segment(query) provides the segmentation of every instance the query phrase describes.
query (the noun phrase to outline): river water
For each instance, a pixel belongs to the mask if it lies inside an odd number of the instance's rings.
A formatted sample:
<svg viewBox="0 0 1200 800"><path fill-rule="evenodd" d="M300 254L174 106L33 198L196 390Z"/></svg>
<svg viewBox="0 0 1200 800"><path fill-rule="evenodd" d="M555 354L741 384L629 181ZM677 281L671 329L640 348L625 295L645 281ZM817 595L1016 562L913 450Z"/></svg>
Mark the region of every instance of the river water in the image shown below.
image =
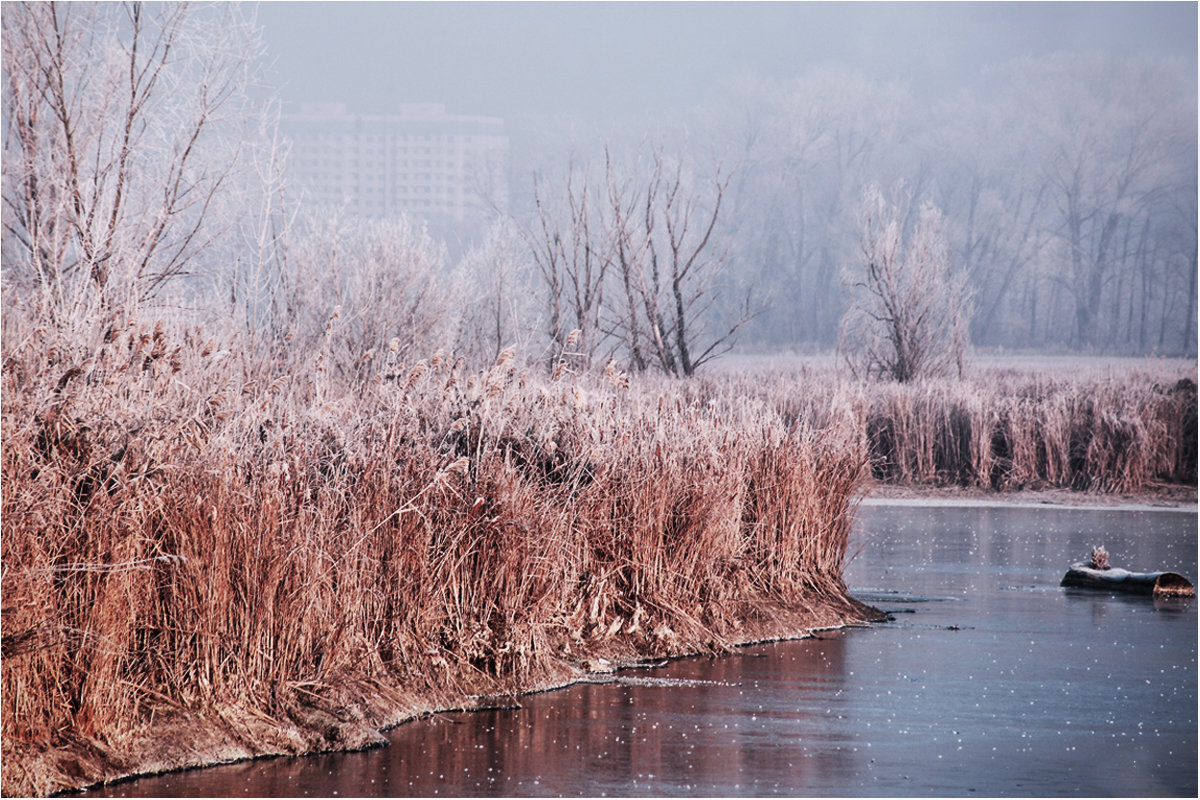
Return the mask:
<svg viewBox="0 0 1200 800"><path fill-rule="evenodd" d="M93 791L94 796L547 796L732 796L759 795L877 796L1190 796L1197 795L1197 610L1193 601L1169 602L1057 586L1066 567L1103 543L1113 565L1140 571L1171 569L1197 580L1196 511L890 503L863 506L859 513L847 582L856 595L893 615L892 622L822 634L816 639L744 647L731 656L676 660L661 668L620 672L608 683L579 685L522 699L520 709L439 715L392 729L389 747L365 752L271 759L141 779Z"/></svg>

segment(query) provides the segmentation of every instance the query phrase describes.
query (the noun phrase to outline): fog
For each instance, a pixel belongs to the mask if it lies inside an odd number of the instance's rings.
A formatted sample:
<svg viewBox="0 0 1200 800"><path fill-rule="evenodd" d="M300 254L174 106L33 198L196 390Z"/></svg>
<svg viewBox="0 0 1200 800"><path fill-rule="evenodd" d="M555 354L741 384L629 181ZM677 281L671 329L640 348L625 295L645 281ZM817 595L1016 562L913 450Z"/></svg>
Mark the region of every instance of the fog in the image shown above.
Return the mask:
<svg viewBox="0 0 1200 800"><path fill-rule="evenodd" d="M409 102L442 102L450 113L502 116L508 138L508 209L519 226L532 220L534 174L547 185L586 180L608 149L625 174L637 179L654 147L687 162L695 177L735 164L719 231L733 278L713 282L712 324L721 329L749 314L738 344L753 349L829 349L836 344L853 262L859 197L869 184L898 187L909 208L932 202L945 214L951 261L965 276L971 299L971 339L976 346L1141 354L1195 352L1195 227L1196 5L1187 3L862 3L266 3L257 9L270 65L263 82L279 94L285 113L305 101L344 102L351 113L386 114ZM478 235L457 230L449 238L465 249Z"/></svg>
<svg viewBox="0 0 1200 800"><path fill-rule="evenodd" d="M721 86L739 75L788 79L815 67L837 67L875 79L900 81L922 98L944 96L969 84L985 67L1015 58L1061 52L1167 55L1183 59L1194 74L1196 65L1196 7L1189 3L899 3L891 2L773 3L523 3L493 2L309 3L262 3L257 13L274 67L268 79L280 86L286 101L343 100L360 113L387 113L397 102L440 101L457 112L512 116L533 113L572 113L592 121L661 113L719 100Z"/></svg>
<svg viewBox="0 0 1200 800"><path fill-rule="evenodd" d="M577 352L584 364L688 375L728 351L860 354L862 369L907 377L922 363L961 373L973 351L1195 357L1197 342L1197 6L1193 3L265 3L5 5L4 266L6 285L53 295L64 316L81 319L116 293L206 319L222 314L278 337L354 306L366 349L397 339L484 359L517 344L525 353Z"/></svg>

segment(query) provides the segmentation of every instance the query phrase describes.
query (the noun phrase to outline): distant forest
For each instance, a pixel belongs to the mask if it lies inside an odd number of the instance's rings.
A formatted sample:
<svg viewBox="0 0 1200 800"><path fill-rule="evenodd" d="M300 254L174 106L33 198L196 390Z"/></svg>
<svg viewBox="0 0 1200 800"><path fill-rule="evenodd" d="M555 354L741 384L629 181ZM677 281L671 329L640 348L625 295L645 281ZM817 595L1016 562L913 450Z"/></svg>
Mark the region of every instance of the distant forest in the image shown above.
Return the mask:
<svg viewBox="0 0 1200 800"><path fill-rule="evenodd" d="M722 103L665 119L618 123L600 133L561 117L510 120L513 213L519 218L532 215L531 174L586 161L602 172L603 144L634 159L649 140L687 152L695 165L717 160L732 176L720 217L729 266L728 316L737 316L747 287L763 311L739 331L741 348L827 350L836 346L840 321L847 304L843 273L861 259L856 217L863 189L872 182L893 189L899 181L912 199L910 225L920 202L931 202L943 212L953 268L965 271L971 298L970 342L977 347L1140 355L1195 355L1196 349L1197 243L1197 82L1183 64L1163 59L1062 55L1014 61L986 72L970 89L951 99L918 99L903 87L837 71L814 71L792 80L743 80L726 87Z"/></svg>
<svg viewBox="0 0 1200 800"><path fill-rule="evenodd" d="M708 105L598 126L563 114L507 118L509 205L454 231L413 219L359 219L308 203L288 172L289 143L279 134L279 104L254 91L265 54L257 28L237 4L204 8L71 4L22 6L5 28L3 266L6 310L25 304L61 329L88 329L142 309L175 321L203 325L228 320L276 348L307 338L343 347L346 370L381 347L408 361L445 349L484 365L509 346L544 362L577 330L579 365L687 375L728 350L828 352L838 346L854 286L871 249L863 239L863 201L875 190L889 199L888 235L909 244L921 241L921 216L938 220L936 235L925 235L966 313L954 315L955 338L977 348L1121 355L1196 355L1197 335L1197 76L1178 60L1111 55L1060 55L1018 60L990 69L954 97L921 97L903 86L821 68L792 79L731 79ZM135 42L161 39L173 45L138 51Z"/></svg>

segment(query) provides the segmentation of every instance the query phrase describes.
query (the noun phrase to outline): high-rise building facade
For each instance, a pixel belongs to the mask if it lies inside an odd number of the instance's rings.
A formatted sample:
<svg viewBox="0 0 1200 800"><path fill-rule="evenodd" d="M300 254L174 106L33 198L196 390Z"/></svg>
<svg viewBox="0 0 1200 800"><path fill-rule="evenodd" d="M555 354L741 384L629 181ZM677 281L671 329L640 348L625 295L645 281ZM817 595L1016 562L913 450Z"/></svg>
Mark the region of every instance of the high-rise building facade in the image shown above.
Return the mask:
<svg viewBox="0 0 1200 800"><path fill-rule="evenodd" d="M507 172L508 142L501 117L449 115L442 104L402 104L393 115L350 114L342 103L308 103L300 105L299 112L282 116L281 131L290 140L289 177L292 185L300 189L308 206L333 207L368 219L403 215L439 224L471 224L508 209Z"/></svg>

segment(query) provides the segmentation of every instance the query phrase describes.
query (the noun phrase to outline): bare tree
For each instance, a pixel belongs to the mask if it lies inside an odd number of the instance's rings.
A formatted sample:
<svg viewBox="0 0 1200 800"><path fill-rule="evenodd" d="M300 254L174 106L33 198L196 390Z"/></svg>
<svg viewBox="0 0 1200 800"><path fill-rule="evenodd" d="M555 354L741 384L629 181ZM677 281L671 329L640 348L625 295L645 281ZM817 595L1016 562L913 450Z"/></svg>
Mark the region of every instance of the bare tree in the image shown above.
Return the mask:
<svg viewBox="0 0 1200 800"><path fill-rule="evenodd" d="M234 4L193 13L186 5L29 3L6 7L3 43L5 134L3 197L4 265L9 283L34 291L42 310L59 323L83 311L134 305L160 292L171 280L188 273L232 220L213 220L212 205L239 163L238 137L227 133L240 115L252 66L261 49L255 32Z"/></svg>
<svg viewBox="0 0 1200 800"><path fill-rule="evenodd" d="M725 115L738 114L740 164L723 206L735 260L760 274L759 289L771 292L772 304L748 333L777 346L790 347L801 341L834 345L843 300L838 283L839 268L855 244L854 213L861 187L872 178L900 175L915 159L896 156L918 111L899 85L880 82L842 71L818 68L787 80L745 80L725 105Z"/></svg>
<svg viewBox="0 0 1200 800"><path fill-rule="evenodd" d="M852 297L841 326L839 351L855 376L893 379L902 383L951 372L963 377L967 342L968 302L963 277L951 269L940 210L928 203L921 206L911 238L906 247L903 227L912 199L899 183L887 199L874 183L865 190L859 214L861 263L844 276Z"/></svg>
<svg viewBox="0 0 1200 800"><path fill-rule="evenodd" d="M606 176L609 248L621 286L622 305L617 305L611 329L620 336L634 368L642 371L652 364L672 376L689 376L707 362L729 350L737 330L754 316L748 291L734 319L722 328L715 320L714 308L722 286L729 254L718 241L721 209L731 178L718 166L700 189L694 186L682 160L669 167L661 149L653 150L645 181L619 179L610 154L606 153Z"/></svg>
<svg viewBox="0 0 1200 800"><path fill-rule="evenodd" d="M723 207L735 258L759 273L759 287L772 296L774 308L745 333L765 344L832 343L845 301L833 279L858 249L853 214L862 185L872 178L885 187L904 176L917 197L929 198L944 210L953 263L967 273L980 309L971 326L972 341L994 346L1040 347L1048 344L1131 352L1194 350L1194 214L1175 211L1195 197L1196 105L1194 70L1169 58L1061 54L1002 63L982 72L965 91L928 106L894 86L818 69L788 81L745 81L710 116L723 124L725 142L744 141L744 155Z"/></svg>
<svg viewBox="0 0 1200 800"><path fill-rule="evenodd" d="M1037 340L1053 337L1082 349L1132 347L1144 353L1153 343L1154 330L1171 321L1176 326L1189 315L1186 301L1171 309L1175 299L1183 300L1192 270L1188 258L1195 235L1188 230L1195 214L1176 215L1173 209L1195 195L1195 77L1169 60L1097 55L1058 55L1016 62L993 73L992 95L1003 125L992 123L993 135L981 146L1003 155L991 168L1001 181L1016 176L1037 192L1033 237L1045 243L1038 254L1047 266L1033 275L1034 257L1026 268L1041 285L1029 291L1043 321ZM1019 209L1006 200L1007 215L991 215L992 220L1014 218Z"/></svg>
<svg viewBox="0 0 1200 800"><path fill-rule="evenodd" d="M1094 347L1099 341L1103 293L1124 269L1120 234L1124 223L1147 214L1173 171L1170 148L1179 146L1174 121L1162 74L1147 66L1125 69L1109 60L1097 63L1075 62L1048 65L1054 78L1072 82L1075 89L1066 101L1045 109L1042 132L1053 145L1044 165L1054 194L1053 217L1060 225L1054 230L1069 269L1062 279L1074 301L1075 346ZM1105 103L1114 93L1123 98L1120 103ZM1194 150L1194 137L1186 148Z"/></svg>
<svg viewBox="0 0 1200 800"><path fill-rule="evenodd" d="M1003 103L979 103L975 97L964 95L951 102L939 104L922 143L923 152L940 155L931 157L935 203L945 213L951 258L967 272L979 312L971 320L971 339L977 344L1000 344L1032 346L1029 320L1025 319L1021 302L1023 291L1038 277L1033 267L1048 238L1042 223L1050 187L1037 170L1035 153L1026 138L1012 135L997 136L996 131L1010 132L1018 110Z"/></svg>
<svg viewBox="0 0 1200 800"><path fill-rule="evenodd" d="M523 232L541 281L552 351L560 364L569 339L584 367L623 353L637 372L653 368L677 376L686 376L730 349L735 334L753 315L748 289L735 310L718 307L730 285L720 220L730 176L718 166L709 177L697 180L681 159L670 164L660 147L653 150L648 161L625 171L617 167L607 146L603 186L591 182L589 170L572 168L567 175L565 196L557 206L548 202L536 177L534 184L538 229Z"/></svg>
<svg viewBox="0 0 1200 800"><path fill-rule="evenodd" d="M588 167L578 169L572 164L568 169L565 184L565 195L557 202L546 196L536 175L533 186L537 217L534 230L524 230L523 234L543 284L542 290L547 314L547 331L552 351L559 360L566 351L568 338L572 339L573 354L585 369L595 362L605 337L601 327L601 312L610 259L607 252L608 244L602 224L598 225L592 202Z"/></svg>

